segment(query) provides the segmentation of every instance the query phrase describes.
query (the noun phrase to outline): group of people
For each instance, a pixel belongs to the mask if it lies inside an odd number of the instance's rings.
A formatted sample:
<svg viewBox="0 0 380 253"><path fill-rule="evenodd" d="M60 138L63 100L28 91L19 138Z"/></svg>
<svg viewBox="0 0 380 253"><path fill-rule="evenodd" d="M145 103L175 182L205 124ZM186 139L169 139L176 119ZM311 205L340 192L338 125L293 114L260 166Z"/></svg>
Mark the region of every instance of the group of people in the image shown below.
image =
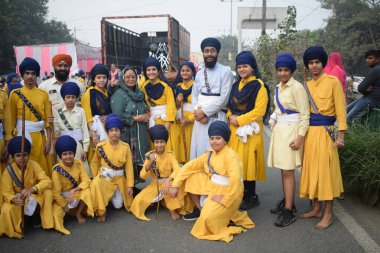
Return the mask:
<svg viewBox="0 0 380 253"><path fill-rule="evenodd" d="M43 229L53 228L65 234L71 233L64 227L64 215L69 214L76 215L79 224L85 223L87 216L96 216L99 223L106 222L107 206L111 203L117 209L124 207L139 219L146 221L145 210L154 203L169 210L172 219L197 220L190 233L197 238L230 242L234 235L256 226L245 211L259 205L259 199L256 193L256 181L266 180L263 132L265 117L269 116L270 94L268 86L262 81L257 63L251 51L241 51L236 58L236 69L239 79L235 83L230 68L216 62L222 45L216 38L205 38L201 44L205 67L197 73L191 61L180 65L175 83L166 83L161 76L161 67L156 58L146 58L143 68L144 81L138 86L136 70L127 67L113 77L112 86L109 71L104 64L96 64L91 71L91 88L68 78L72 61L69 55L56 54L51 61L56 75L36 87L36 79L40 72L38 61L26 57L19 67L25 86L12 91L9 96L0 92L0 119L4 134L0 143L2 158L12 157L5 167L1 183L3 200L0 217L0 235L22 238L21 216L40 216ZM314 201L312 210L301 215L305 218L316 217L322 218L315 226L318 230L328 228L333 222L332 210L333 200L343 192L338 153L337 149L344 146L344 133L347 129L346 120L345 98L340 80L323 72L327 62L327 54L321 46L313 46L306 49L303 59L311 78L305 85L292 78L297 64L292 54L284 53L276 58L276 70L280 82L276 87L274 97L275 110L269 117L273 129L267 166L281 169L284 197L270 212L278 214L275 225L283 227L295 221L295 169L301 166L300 196ZM143 180L151 179L149 185L136 194L137 177ZM334 134L334 122L338 124L338 136Z"/></svg>

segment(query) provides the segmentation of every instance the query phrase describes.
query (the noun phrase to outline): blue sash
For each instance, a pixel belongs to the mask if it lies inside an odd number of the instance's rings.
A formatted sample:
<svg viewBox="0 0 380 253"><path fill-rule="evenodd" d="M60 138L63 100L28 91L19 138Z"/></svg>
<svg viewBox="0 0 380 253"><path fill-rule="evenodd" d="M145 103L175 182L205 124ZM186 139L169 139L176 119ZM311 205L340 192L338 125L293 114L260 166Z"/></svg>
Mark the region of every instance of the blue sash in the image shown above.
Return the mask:
<svg viewBox="0 0 380 253"><path fill-rule="evenodd" d="M39 121L43 120L41 116L37 111L29 100L25 97L23 93L18 90L17 90L13 93L16 93L20 98L21 99L22 99L25 104L37 119Z"/></svg>
<svg viewBox="0 0 380 253"><path fill-rule="evenodd" d="M327 116L320 114L310 113L310 126L330 126L335 124L336 118L333 116Z"/></svg>
<svg viewBox="0 0 380 253"><path fill-rule="evenodd" d="M76 180L65 170L60 166L58 165L52 170L56 171L69 180L73 185L72 189L74 189L78 187L78 184Z"/></svg>
<svg viewBox="0 0 380 253"><path fill-rule="evenodd" d="M292 114L298 113L299 112L295 111L289 109L285 109L280 102L278 95L278 87L276 87L275 92L276 102L281 112L281 113Z"/></svg>
<svg viewBox="0 0 380 253"><path fill-rule="evenodd" d="M101 156L108 165L114 170L123 170L125 168L125 164L119 167L116 166L111 163L111 162L106 155L104 149L103 150L102 146L98 146L98 149Z"/></svg>
<svg viewBox="0 0 380 253"><path fill-rule="evenodd" d="M10 163L6 166L7 170L12 179L15 183L17 186L18 187L22 189L24 188L23 182L20 181L15 172L13 169L13 168Z"/></svg>
<svg viewBox="0 0 380 253"><path fill-rule="evenodd" d="M214 174L218 175L220 174L216 173L212 166L211 167L210 160L211 156L213 152L211 151L209 151L208 159L207 161L207 165L211 173Z"/></svg>

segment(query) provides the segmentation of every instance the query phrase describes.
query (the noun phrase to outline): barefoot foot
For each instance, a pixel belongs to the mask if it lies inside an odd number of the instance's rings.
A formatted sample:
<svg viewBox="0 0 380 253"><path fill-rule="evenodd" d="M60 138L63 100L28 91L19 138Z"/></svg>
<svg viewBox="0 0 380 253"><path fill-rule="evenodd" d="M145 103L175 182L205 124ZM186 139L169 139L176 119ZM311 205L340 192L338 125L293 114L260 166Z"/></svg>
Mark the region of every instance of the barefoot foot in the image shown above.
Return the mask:
<svg viewBox="0 0 380 253"><path fill-rule="evenodd" d="M298 216L301 218L314 218L312 217L321 218L322 216L322 211L320 210L314 210L314 209L310 211L302 214Z"/></svg>
<svg viewBox="0 0 380 253"><path fill-rule="evenodd" d="M104 223L106 220L106 215L105 214L102 216L98 216L97 221L99 223Z"/></svg>
<svg viewBox="0 0 380 253"><path fill-rule="evenodd" d="M181 216L180 215L177 211L173 210L174 211L170 211L171 216L172 220L176 221L176 220L180 219Z"/></svg>
<svg viewBox="0 0 380 253"><path fill-rule="evenodd" d="M86 223L86 219L80 214L79 213L76 217L79 224L83 224Z"/></svg>
<svg viewBox="0 0 380 253"><path fill-rule="evenodd" d="M333 223L333 219L330 215L330 217L323 217L321 221L314 226L314 228L318 230L322 230L326 229L332 225Z"/></svg>

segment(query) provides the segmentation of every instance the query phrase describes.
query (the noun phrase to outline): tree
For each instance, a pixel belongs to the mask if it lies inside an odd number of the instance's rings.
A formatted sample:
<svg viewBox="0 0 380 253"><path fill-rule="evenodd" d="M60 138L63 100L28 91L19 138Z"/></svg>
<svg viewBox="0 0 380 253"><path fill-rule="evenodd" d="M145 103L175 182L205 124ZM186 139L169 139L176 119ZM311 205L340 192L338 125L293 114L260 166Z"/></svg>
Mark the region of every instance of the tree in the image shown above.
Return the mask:
<svg viewBox="0 0 380 253"><path fill-rule="evenodd" d="M346 70L351 73L364 75L368 70L365 64L364 58L364 54L366 50L379 47L380 43L380 0L319 0L323 8L330 9L332 10L333 16L327 19L327 25L320 34L320 42L330 51L337 51L341 52Z"/></svg>
<svg viewBox="0 0 380 253"><path fill-rule="evenodd" d="M65 24L59 21L46 19L48 13L47 0L0 0L0 22L1 26L0 35L0 72L7 73L15 69L16 62L14 57L13 46L18 45L45 44L50 43L59 43L73 41L70 31Z"/></svg>
<svg viewBox="0 0 380 253"><path fill-rule="evenodd" d="M227 36L223 35L216 38L221 42L221 48L222 48L218 55L218 62L224 65L229 66L232 68L230 69L235 69L235 59L238 52L238 41L236 36L227 35L229 36Z"/></svg>

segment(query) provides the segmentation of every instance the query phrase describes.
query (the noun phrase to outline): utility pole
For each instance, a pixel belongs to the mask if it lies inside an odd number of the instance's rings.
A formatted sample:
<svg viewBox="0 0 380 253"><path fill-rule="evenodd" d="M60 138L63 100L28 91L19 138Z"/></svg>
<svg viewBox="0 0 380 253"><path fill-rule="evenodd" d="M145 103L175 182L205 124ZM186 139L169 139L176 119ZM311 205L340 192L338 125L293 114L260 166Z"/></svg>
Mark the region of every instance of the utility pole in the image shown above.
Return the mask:
<svg viewBox="0 0 380 253"><path fill-rule="evenodd" d="M262 30L261 34L263 35L266 34L266 6L267 8L266 4L266 0L263 0L262 15Z"/></svg>
<svg viewBox="0 0 380 253"><path fill-rule="evenodd" d="M231 38L233 36L232 29L232 20L233 2L241 2L244 0L221 0L221 2L230 2L230 34Z"/></svg>

